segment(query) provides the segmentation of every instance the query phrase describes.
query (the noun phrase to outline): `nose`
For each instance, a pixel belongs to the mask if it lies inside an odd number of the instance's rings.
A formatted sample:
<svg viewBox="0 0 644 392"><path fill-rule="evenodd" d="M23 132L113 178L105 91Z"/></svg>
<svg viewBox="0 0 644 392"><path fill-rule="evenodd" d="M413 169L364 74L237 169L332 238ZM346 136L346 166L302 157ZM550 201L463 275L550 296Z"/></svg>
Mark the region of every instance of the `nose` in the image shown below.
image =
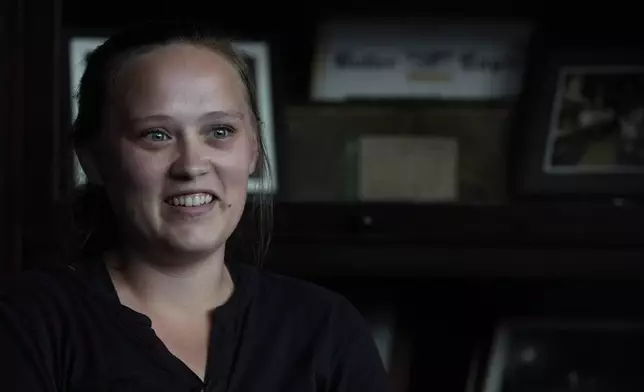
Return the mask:
<svg viewBox="0 0 644 392"><path fill-rule="evenodd" d="M191 180L204 175L208 173L211 167L209 161L205 157L197 143L189 141L184 141L178 148L178 154L170 169L170 175L174 178L182 180Z"/></svg>

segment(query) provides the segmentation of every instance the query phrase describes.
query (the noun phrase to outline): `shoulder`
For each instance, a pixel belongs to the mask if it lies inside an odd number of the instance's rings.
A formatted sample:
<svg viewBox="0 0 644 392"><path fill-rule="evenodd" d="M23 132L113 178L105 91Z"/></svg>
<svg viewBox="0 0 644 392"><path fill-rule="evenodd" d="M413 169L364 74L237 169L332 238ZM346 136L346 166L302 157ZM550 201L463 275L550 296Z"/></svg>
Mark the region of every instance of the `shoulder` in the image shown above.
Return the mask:
<svg viewBox="0 0 644 392"><path fill-rule="evenodd" d="M73 275L73 271L63 268L52 269L27 271L0 277L0 322L10 323L19 328L21 324L30 323L34 321L44 325L55 321L60 316L66 312L70 312L73 307L71 303L74 297L73 293L81 285Z"/></svg>
<svg viewBox="0 0 644 392"><path fill-rule="evenodd" d="M54 269L44 269L25 271L4 276L0 276L0 303L19 303L23 305L32 303L35 304L53 302L63 296L65 292L70 290L70 284L72 281L72 270L62 267Z"/></svg>
<svg viewBox="0 0 644 392"><path fill-rule="evenodd" d="M58 343L63 340L65 333L69 331L75 308L70 286L72 275L64 270L34 270L0 277L0 346L12 355L23 358L20 365L44 375L53 374L53 366L60 353ZM39 369L31 368L33 365Z"/></svg>
<svg viewBox="0 0 644 392"><path fill-rule="evenodd" d="M325 380L325 385L332 391L344 391L367 390L377 392L389 390L389 381L371 329L362 314L354 304L341 294L309 281L263 270L248 268L247 273L255 275L257 283L254 298L256 312L260 315L257 323L263 329L271 332L271 340L290 347L299 346L316 350L314 354L304 356L316 358L318 375Z"/></svg>
<svg viewBox="0 0 644 392"><path fill-rule="evenodd" d="M25 271L0 277L0 322L20 329L25 325L29 325L30 332L61 332L79 317L79 309L95 307L96 303L95 298L93 286L74 269L66 266Z"/></svg>
<svg viewBox="0 0 644 392"><path fill-rule="evenodd" d="M313 282L248 266L247 273L255 275L256 283L252 301L253 312L258 315L262 325L273 324L273 331L282 331L293 339L300 338L309 342L316 341L329 359L337 355L341 356L343 351L352 345L359 345L358 350L364 355L380 359L372 331L361 311L347 298L341 294Z"/></svg>
<svg viewBox="0 0 644 392"><path fill-rule="evenodd" d="M281 274L251 266L243 265L246 274L254 275L254 294L255 300L261 302L262 306L274 312L281 313L287 318L300 317L324 319L328 321L340 321L344 323L344 329L356 323L363 327L364 320L358 309L343 295L320 285L304 279Z"/></svg>

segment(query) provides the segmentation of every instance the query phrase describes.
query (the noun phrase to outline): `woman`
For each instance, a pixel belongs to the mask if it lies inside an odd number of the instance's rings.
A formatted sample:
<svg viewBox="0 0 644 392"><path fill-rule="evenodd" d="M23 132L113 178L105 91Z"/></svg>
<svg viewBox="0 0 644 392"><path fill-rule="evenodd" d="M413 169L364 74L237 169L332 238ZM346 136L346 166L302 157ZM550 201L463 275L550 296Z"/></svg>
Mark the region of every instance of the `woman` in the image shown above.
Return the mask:
<svg viewBox="0 0 644 392"><path fill-rule="evenodd" d="M74 129L75 148L91 185L80 202L103 218L89 231L80 260L64 268L26 272L0 286L0 383L3 391L281 391L387 391L387 378L369 329L354 307L338 295L311 284L265 272L225 257L228 240L239 224L247 199L248 176L262 168L265 160L254 93L242 61L229 44L194 26L157 25L128 30L115 35L89 56L79 90L79 109Z"/></svg>

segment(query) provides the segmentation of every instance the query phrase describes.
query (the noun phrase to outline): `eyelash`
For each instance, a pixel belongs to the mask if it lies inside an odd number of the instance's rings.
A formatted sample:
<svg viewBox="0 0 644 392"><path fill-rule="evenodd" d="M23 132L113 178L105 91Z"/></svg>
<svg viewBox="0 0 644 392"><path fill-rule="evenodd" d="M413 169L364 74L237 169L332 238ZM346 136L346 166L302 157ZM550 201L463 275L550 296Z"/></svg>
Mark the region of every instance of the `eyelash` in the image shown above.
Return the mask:
<svg viewBox="0 0 644 392"><path fill-rule="evenodd" d="M166 131L161 128L153 128L143 131L141 134L141 138L147 139L154 134L161 134L166 139L162 140L150 140L154 142L161 141L166 141L171 138ZM209 134L215 133L222 130L228 133L227 135L220 138L214 137L219 140L230 136L236 132L236 129L230 126L222 125L218 125L212 127L208 130Z"/></svg>
<svg viewBox="0 0 644 392"><path fill-rule="evenodd" d="M230 137L228 136L230 136L236 132L236 129L230 126L222 125L218 125L210 128L209 131L211 133L215 133L220 130L225 130L228 134L222 138ZM218 138L216 139L221 139L219 138Z"/></svg>
<svg viewBox="0 0 644 392"><path fill-rule="evenodd" d="M157 134L161 134L167 139L161 141L165 141L169 139L170 137L167 132L160 128L153 128L143 131L141 134L141 138L145 139L149 138L150 135ZM160 140L150 140L153 141L158 141Z"/></svg>

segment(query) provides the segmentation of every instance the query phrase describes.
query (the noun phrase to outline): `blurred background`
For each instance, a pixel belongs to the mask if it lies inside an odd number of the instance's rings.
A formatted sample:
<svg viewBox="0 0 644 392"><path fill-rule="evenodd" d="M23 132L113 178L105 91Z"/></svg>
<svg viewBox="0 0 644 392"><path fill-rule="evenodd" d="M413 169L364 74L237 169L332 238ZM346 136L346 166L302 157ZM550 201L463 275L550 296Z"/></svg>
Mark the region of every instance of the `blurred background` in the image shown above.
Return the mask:
<svg viewBox="0 0 644 392"><path fill-rule="evenodd" d="M640 200L644 191L644 62L638 20L626 17L634 8L628 3L564 8L564 4L448 1L430 5L406 0L372 3L364 0L299 3L149 2L58 0L3 0L0 6L0 189L0 273L13 273L47 261L33 256L52 244L48 218L57 214L55 204L85 180L75 161L68 134L75 111L72 95L82 68L83 56L116 28L143 21L179 18L207 22L236 41L253 67L273 172L270 180L254 177L248 187L254 193L268 192L275 199L273 235L263 268L322 284L347 296L370 322L384 362L397 391L433 390L466 392L633 390L643 385L635 365L642 362L641 310L644 240L640 227L644 213Z"/></svg>

